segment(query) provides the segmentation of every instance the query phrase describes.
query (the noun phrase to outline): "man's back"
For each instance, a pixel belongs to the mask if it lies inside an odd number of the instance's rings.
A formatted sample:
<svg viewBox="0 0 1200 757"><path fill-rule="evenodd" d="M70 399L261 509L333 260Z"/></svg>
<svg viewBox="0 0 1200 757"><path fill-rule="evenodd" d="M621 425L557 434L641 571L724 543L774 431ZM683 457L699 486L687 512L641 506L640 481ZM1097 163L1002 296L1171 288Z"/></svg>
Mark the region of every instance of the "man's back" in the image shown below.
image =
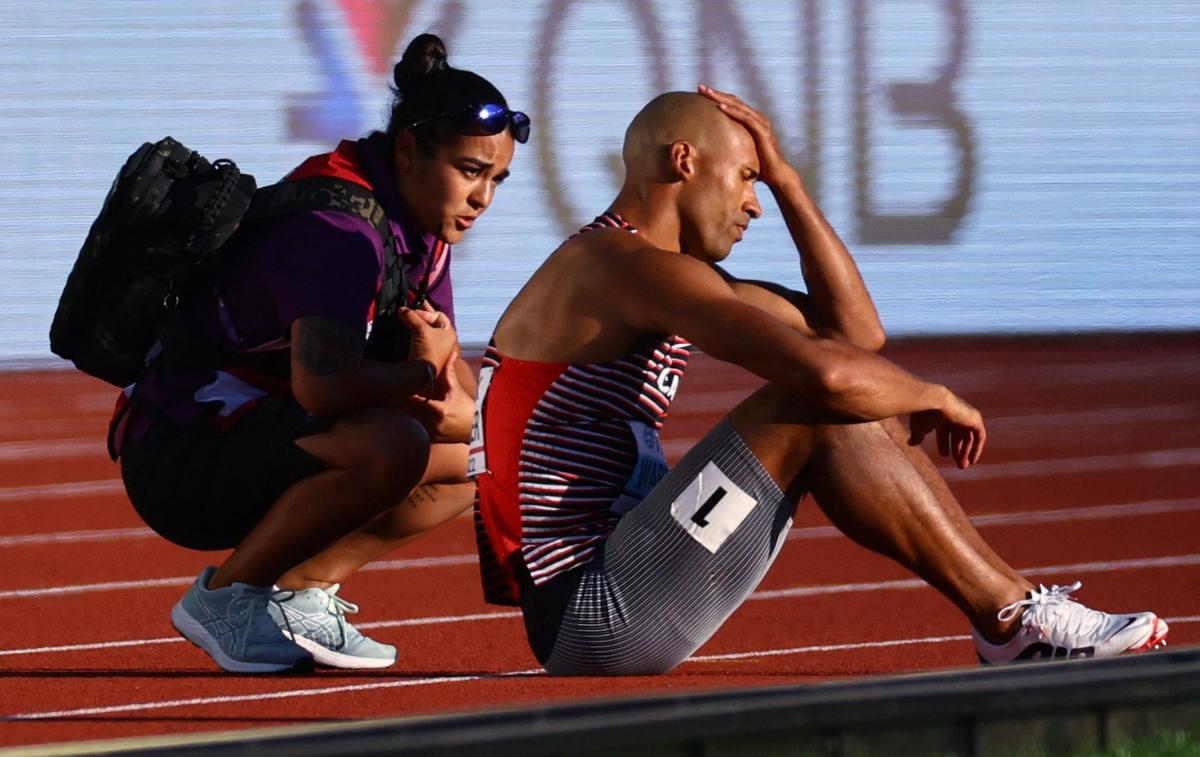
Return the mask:
<svg viewBox="0 0 1200 757"><path fill-rule="evenodd" d="M538 585L589 561L625 510L637 504L668 470L656 435L685 370L690 344L677 336L640 334L623 321L626 308L604 308L603 292L613 285L630 239L643 246L620 216L606 216L560 247L534 276L506 314L482 362L475 447L487 449L472 461L479 475L477 522L485 595L493 602L512 603L521 599L523 581Z"/></svg>
<svg viewBox="0 0 1200 757"><path fill-rule="evenodd" d="M506 355L520 359L575 363L596 363L615 359L624 354L636 343L652 333L633 323L625 303L665 295L661 290L629 275L646 255L671 255L655 249L625 226L619 225L581 233L564 242L538 269L512 302L497 325L493 337L495 345Z"/></svg>

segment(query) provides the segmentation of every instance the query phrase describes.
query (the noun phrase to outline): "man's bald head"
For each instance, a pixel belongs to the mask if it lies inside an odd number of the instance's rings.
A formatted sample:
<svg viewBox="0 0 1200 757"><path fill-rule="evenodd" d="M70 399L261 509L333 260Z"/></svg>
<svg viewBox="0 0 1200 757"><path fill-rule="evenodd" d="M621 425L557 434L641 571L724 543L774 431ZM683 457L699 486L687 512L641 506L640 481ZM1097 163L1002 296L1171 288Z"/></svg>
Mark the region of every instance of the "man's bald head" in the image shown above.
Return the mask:
<svg viewBox="0 0 1200 757"><path fill-rule="evenodd" d="M635 116L627 130L623 150L623 157L627 178L662 180L669 171L669 147L677 141L688 142L701 152L720 151L733 139L744 139L750 137L746 130L724 114L712 100L699 94L688 92L668 92L655 97Z"/></svg>

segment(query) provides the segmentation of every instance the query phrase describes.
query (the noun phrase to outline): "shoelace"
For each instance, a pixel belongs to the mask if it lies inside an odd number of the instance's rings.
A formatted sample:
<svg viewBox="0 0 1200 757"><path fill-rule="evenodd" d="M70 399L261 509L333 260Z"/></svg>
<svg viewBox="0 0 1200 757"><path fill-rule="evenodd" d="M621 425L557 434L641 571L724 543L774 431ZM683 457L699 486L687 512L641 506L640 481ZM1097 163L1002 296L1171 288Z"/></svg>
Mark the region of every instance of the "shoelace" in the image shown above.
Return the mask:
<svg viewBox="0 0 1200 757"><path fill-rule="evenodd" d="M337 634L339 638L337 644L339 648L347 643L348 639L347 628L354 629L346 623L345 615L358 613L359 607L337 595L340 588L340 583L335 583L324 589L319 589L318 593L322 598L322 610L326 611L336 619ZM291 619L284 607L285 602L295 596L296 590L288 590L285 597L279 599L278 594L270 600L278 605L289 628L291 627Z"/></svg>
<svg viewBox="0 0 1200 757"><path fill-rule="evenodd" d="M270 599L269 593L244 586L239 586L230 601L228 607L228 614L235 627L251 629L255 624L265 624L259 627L259 631L275 627L264 611Z"/></svg>
<svg viewBox="0 0 1200 757"><path fill-rule="evenodd" d="M1068 586L1053 585L1048 589L1043 585L1030 591L1031 597L1008 604L998 614L998 619L1003 622L1009 621L1023 611L1020 622L1024 627L1037 626L1049 632L1059 632L1060 638L1069 638L1094 631L1107 618L1104 613L1090 609L1070 599L1070 594L1083 587L1079 580ZM1058 612L1061 606L1068 603L1073 606L1066 612Z"/></svg>
<svg viewBox="0 0 1200 757"><path fill-rule="evenodd" d="M357 613L360 610L358 606L337 595L337 593L340 589L340 584L335 583L323 591L326 597L326 609L338 617L344 623L344 615Z"/></svg>
<svg viewBox="0 0 1200 757"><path fill-rule="evenodd" d="M358 606L337 595L341 584L335 583L328 588L319 590L324 602L322 609L340 618L347 614L353 614L359 611ZM296 595L297 590L284 590L276 588L275 595L287 593L285 597L272 597L270 601L282 606L282 604Z"/></svg>

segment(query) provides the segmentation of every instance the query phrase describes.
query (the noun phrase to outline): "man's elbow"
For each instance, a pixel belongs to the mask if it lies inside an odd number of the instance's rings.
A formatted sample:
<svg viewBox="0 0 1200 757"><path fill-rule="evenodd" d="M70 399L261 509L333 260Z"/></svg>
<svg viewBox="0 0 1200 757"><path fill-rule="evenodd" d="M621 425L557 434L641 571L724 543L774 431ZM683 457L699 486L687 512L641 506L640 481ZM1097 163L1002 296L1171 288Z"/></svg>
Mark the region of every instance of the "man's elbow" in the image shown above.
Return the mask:
<svg viewBox="0 0 1200 757"><path fill-rule="evenodd" d="M849 354L838 354L832 359L827 360L814 373L814 401L820 406L840 417L854 421L872 420L862 412L862 401L870 387L865 383L861 365Z"/></svg>
<svg viewBox="0 0 1200 757"><path fill-rule="evenodd" d="M866 351L873 352L878 352L885 346L886 340L886 334L881 324L877 323L865 329L857 341L855 345Z"/></svg>

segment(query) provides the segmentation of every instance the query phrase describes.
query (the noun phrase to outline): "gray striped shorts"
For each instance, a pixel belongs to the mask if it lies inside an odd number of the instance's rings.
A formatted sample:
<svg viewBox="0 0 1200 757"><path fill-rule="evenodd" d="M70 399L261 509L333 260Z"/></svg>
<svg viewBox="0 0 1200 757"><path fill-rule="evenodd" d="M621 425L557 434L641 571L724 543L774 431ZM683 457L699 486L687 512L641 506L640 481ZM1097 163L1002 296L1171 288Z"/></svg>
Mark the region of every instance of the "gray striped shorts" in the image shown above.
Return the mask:
<svg viewBox="0 0 1200 757"><path fill-rule="evenodd" d="M760 582L781 548L795 509L726 419L713 428L655 487L643 501L624 515L596 558L582 568L577 587L569 599L544 669L553 675L638 675L663 673L677 666L708 640Z"/></svg>

